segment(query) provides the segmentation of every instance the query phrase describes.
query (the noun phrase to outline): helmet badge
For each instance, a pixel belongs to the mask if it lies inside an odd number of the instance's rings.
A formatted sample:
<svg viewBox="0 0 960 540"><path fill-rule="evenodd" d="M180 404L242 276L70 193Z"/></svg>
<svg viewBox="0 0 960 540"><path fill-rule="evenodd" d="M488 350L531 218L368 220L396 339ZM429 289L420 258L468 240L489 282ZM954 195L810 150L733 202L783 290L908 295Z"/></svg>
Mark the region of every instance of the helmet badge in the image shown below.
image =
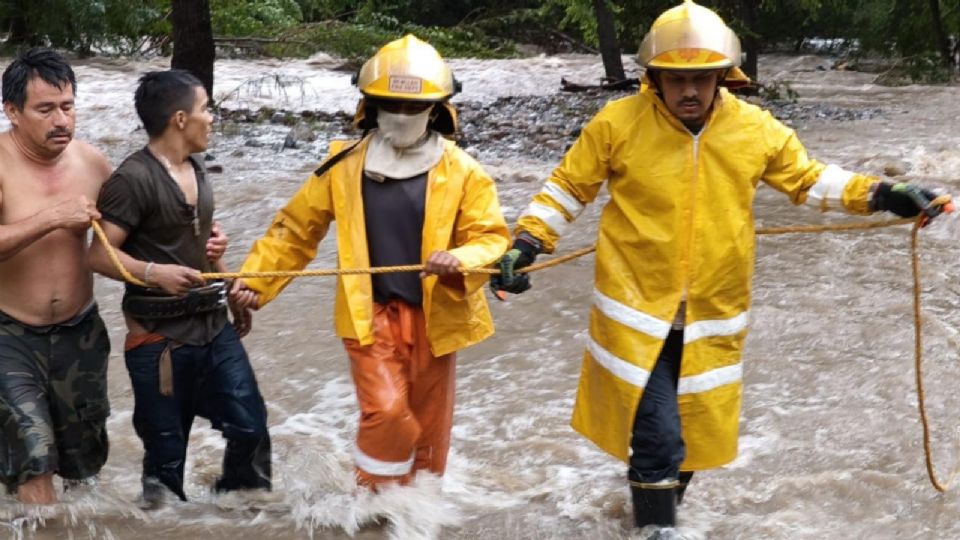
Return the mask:
<svg viewBox="0 0 960 540"><path fill-rule="evenodd" d="M422 90L422 81L419 77L399 76L390 76L388 86L390 92L409 94L420 94Z"/></svg>

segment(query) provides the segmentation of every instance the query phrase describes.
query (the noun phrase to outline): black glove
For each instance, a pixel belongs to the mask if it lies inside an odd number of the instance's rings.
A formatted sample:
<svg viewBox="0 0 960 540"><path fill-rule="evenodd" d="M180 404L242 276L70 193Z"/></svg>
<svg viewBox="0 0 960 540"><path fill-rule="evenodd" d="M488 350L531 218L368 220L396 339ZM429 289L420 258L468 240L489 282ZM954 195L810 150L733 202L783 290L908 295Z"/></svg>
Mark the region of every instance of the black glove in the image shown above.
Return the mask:
<svg viewBox="0 0 960 540"><path fill-rule="evenodd" d="M933 192L910 183L903 182L892 184L882 182L877 185L870 203L870 210L881 210L888 211L905 218L916 217L922 212L930 219L934 218L944 211L943 206L929 204L939 196Z"/></svg>
<svg viewBox="0 0 960 540"><path fill-rule="evenodd" d="M528 239L523 234L514 241L512 248L496 262L501 272L490 277L490 287L499 300L506 300L501 291L519 294L531 288L529 275L525 273L521 274L516 273L516 270L526 267L533 263L540 251L539 242L532 238Z"/></svg>

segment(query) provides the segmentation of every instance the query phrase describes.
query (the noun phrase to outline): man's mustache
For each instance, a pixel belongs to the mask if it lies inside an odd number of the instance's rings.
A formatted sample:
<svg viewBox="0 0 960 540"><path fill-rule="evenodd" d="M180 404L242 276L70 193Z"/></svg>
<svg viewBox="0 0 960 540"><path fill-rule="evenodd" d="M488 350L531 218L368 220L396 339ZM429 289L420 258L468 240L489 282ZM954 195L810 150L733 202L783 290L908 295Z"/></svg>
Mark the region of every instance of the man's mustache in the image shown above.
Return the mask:
<svg viewBox="0 0 960 540"><path fill-rule="evenodd" d="M60 137L72 137L72 131L65 129L57 129L48 133L46 137L48 139Z"/></svg>
<svg viewBox="0 0 960 540"><path fill-rule="evenodd" d="M681 106L690 105L697 105L698 107L702 103L698 100L682 100L680 103Z"/></svg>

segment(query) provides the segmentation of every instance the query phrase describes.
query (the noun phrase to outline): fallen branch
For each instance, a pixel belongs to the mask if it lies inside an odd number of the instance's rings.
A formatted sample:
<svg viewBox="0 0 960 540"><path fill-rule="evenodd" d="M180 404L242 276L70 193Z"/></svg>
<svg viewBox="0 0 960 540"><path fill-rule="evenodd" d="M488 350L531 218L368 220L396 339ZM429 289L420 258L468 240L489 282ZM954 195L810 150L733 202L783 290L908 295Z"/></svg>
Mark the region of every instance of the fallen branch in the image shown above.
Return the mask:
<svg viewBox="0 0 960 540"><path fill-rule="evenodd" d="M310 45L308 41L280 38L245 37L214 37L214 43L221 43L232 44L236 46L240 43L261 44L293 44Z"/></svg>
<svg viewBox="0 0 960 540"><path fill-rule="evenodd" d="M554 29L549 29L550 33L555 36L582 50L591 54L599 55L600 53L598 50L591 47L578 40L575 39Z"/></svg>
<svg viewBox="0 0 960 540"><path fill-rule="evenodd" d="M593 90L600 90L611 91L628 89L639 85L641 81L637 78L629 78L617 81L606 81L596 85L581 84L568 81L564 78L561 78L561 90L568 92L583 92Z"/></svg>
<svg viewBox="0 0 960 540"><path fill-rule="evenodd" d="M287 87L299 86L301 95L305 94L307 89L305 79L300 77L292 76L287 77L279 73L269 73L262 76L245 80L236 87L220 97L214 104L213 108L219 110L224 102L235 96L241 98L241 91L245 88L249 89L252 93L255 91L260 94L264 86L271 86L276 89L280 96L280 102L288 102L288 97L286 91Z"/></svg>

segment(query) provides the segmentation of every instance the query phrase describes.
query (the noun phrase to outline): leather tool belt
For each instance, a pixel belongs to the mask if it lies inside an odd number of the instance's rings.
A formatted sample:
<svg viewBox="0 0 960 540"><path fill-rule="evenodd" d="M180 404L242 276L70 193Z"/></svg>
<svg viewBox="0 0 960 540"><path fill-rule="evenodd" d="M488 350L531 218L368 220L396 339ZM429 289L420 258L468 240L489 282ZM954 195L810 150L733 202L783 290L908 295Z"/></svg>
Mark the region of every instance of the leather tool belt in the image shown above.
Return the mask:
<svg viewBox="0 0 960 540"><path fill-rule="evenodd" d="M227 288L225 282L216 282L209 285L190 289L184 296L173 296L156 289L139 289L134 293L128 293L123 300L123 310L136 319L168 319L215 311L227 306Z"/></svg>

